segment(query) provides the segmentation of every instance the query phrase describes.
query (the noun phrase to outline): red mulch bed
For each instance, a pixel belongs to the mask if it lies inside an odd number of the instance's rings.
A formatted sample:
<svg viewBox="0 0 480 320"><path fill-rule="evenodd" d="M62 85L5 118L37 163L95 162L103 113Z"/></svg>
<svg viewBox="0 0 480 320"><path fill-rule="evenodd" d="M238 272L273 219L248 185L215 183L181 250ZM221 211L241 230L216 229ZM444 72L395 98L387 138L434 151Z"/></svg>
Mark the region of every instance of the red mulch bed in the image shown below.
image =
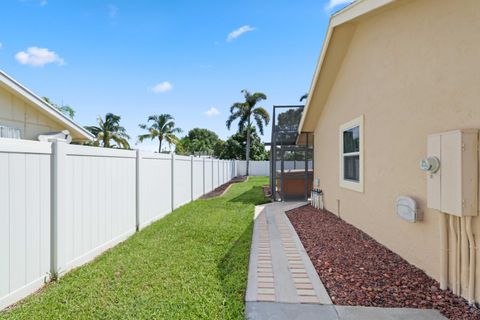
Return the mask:
<svg viewBox="0 0 480 320"><path fill-rule="evenodd" d="M239 176L234 178L228 182L218 187L217 188L201 197L201 199L205 199L221 196L231 184L245 181L247 178L247 176Z"/></svg>
<svg viewBox="0 0 480 320"><path fill-rule="evenodd" d="M428 276L421 270L410 264L399 256L377 242L368 235L329 212L318 210L310 206L306 206L289 211L287 213L319 275L334 303L340 305L354 305L384 307L401 307L437 309L444 315L451 319L480 319L480 310L469 306L465 299L455 295L449 290L440 290L439 283Z"/></svg>

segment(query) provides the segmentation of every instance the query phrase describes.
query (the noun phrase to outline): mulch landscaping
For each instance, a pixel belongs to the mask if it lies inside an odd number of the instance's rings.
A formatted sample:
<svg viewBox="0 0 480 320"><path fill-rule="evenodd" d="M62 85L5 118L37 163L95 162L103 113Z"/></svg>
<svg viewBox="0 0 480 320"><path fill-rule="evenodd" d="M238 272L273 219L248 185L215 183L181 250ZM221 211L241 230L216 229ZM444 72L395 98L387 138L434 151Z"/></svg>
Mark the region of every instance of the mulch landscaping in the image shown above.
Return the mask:
<svg viewBox="0 0 480 320"><path fill-rule="evenodd" d="M234 178L228 182L218 187L217 188L201 197L201 199L207 199L223 195L225 191L229 188L230 185L235 183L244 182L247 178L247 176L239 176Z"/></svg>
<svg viewBox="0 0 480 320"><path fill-rule="evenodd" d="M400 307L436 309L450 319L480 319L480 310L474 307L470 307L465 299L455 295L449 290L440 290L438 282L429 277L425 273L382 245L360 230L342 220L330 212L318 210L309 205L289 211L287 214L298 234L333 302L338 305L372 306L379 307Z"/></svg>

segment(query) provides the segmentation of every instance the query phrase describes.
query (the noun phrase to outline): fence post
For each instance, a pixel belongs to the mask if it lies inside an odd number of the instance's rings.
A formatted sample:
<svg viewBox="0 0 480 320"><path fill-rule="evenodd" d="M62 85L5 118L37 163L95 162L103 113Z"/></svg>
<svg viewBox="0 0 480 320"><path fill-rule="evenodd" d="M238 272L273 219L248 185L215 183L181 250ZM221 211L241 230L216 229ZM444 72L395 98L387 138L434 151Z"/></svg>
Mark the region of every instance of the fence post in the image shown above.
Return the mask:
<svg viewBox="0 0 480 320"><path fill-rule="evenodd" d="M211 190L212 192L215 188L214 179L214 158L212 158L212 171L211 169L212 173L212 190Z"/></svg>
<svg viewBox="0 0 480 320"><path fill-rule="evenodd" d="M194 199L194 190L193 186L194 182L194 171L193 173L194 167L194 158L192 154L190 157L191 177L190 181L191 185L191 201L195 200Z"/></svg>
<svg viewBox="0 0 480 320"><path fill-rule="evenodd" d="M63 225L66 202L65 191L66 193L66 142L58 140L54 140L52 143L52 170L51 193L51 214L50 245L51 249L50 264L50 269L51 277L57 277L61 272L64 266L61 262L64 258L62 254L63 250L59 248L59 244L64 238L63 232L65 231Z"/></svg>
<svg viewBox="0 0 480 320"><path fill-rule="evenodd" d="M141 160L142 158L141 151L137 149L136 152L136 230L138 231L140 228L140 214L141 206L140 202L141 192L141 183L140 179L141 171Z"/></svg>
<svg viewBox="0 0 480 320"><path fill-rule="evenodd" d="M171 154L171 207L173 212L175 208L174 200L175 200L174 194L174 190L175 164L175 154L173 151Z"/></svg>

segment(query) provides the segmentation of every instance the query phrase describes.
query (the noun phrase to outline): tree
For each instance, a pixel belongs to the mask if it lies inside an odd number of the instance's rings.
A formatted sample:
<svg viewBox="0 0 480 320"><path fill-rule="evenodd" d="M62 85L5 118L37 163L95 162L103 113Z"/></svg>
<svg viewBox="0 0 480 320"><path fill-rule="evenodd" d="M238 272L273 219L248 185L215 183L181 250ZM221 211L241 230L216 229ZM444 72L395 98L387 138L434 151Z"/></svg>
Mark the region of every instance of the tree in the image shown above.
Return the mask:
<svg viewBox="0 0 480 320"><path fill-rule="evenodd" d="M186 136L182 138L176 146L175 152L178 154L189 155L195 154L208 155L213 155L215 146L220 139L216 133L210 130L201 128L195 128L190 130Z"/></svg>
<svg viewBox="0 0 480 320"><path fill-rule="evenodd" d="M41 98L47 103L59 110L62 113L72 119L74 118L75 114L75 110L69 105L59 105L55 103L50 99L49 98L44 96L44 97Z"/></svg>
<svg viewBox="0 0 480 320"><path fill-rule="evenodd" d="M222 154L224 150L226 142L220 139L215 143L214 147L214 151L213 153L214 157L222 159L227 159L222 157Z"/></svg>
<svg viewBox="0 0 480 320"><path fill-rule="evenodd" d="M95 136L95 140L92 144L96 146L101 146L107 148L122 148L129 149L130 147L128 140L130 138L127 134L125 128L120 125L121 116L116 115L111 113L107 113L104 120L100 115L98 118L98 126L86 126L85 128L89 131ZM111 144L112 139L116 144Z"/></svg>
<svg viewBox="0 0 480 320"><path fill-rule="evenodd" d="M175 153L179 155L189 155L188 148L188 141L187 137L184 137L177 141L177 142L175 146Z"/></svg>
<svg viewBox="0 0 480 320"><path fill-rule="evenodd" d="M219 143L216 156L222 159L226 159L245 160L246 158L247 132L246 128L240 132L238 132L230 137L224 142ZM269 154L257 133L255 127L252 127L250 131L251 142L250 149L250 156L252 160L268 160Z"/></svg>
<svg viewBox="0 0 480 320"><path fill-rule="evenodd" d="M227 128L230 129L231 125L235 120L239 120L238 124L239 126L239 133L246 129L246 148L245 152L246 166L246 174L249 175L250 146L251 142L250 132L253 127L252 124L252 115L261 135L263 135L263 127L269 123L270 119L269 113L262 107L257 107L256 104L261 101L267 99L265 94L257 92L253 94L244 89L242 92L246 102L238 102L233 104L230 109L230 115L226 123Z"/></svg>
<svg viewBox="0 0 480 320"><path fill-rule="evenodd" d="M142 142L146 139L158 139L159 143L159 147L158 152L161 153L162 144L164 140L170 145L175 144L179 141L175 133L180 133L183 131L179 128L175 127L174 118L169 114L161 114L159 115L152 115L148 117L147 123L151 122L153 123L149 126L146 124L140 124L139 126L141 129L148 130L148 134L139 135L138 138L139 142Z"/></svg>
<svg viewBox="0 0 480 320"><path fill-rule="evenodd" d="M276 124L277 129L285 131L296 131L299 125L302 116L303 108L299 107L294 109L293 108L283 112L279 113L277 118L278 120Z"/></svg>

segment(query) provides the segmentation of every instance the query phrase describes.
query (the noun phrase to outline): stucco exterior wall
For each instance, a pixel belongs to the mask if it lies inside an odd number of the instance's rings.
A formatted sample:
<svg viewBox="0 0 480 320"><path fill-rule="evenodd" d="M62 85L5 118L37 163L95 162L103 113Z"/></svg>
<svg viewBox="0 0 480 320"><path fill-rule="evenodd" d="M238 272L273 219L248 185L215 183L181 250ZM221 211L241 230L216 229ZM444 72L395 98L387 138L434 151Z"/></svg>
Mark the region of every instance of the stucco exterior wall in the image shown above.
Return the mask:
<svg viewBox="0 0 480 320"><path fill-rule="evenodd" d="M61 123L55 121L41 112L40 110L11 92L0 86L0 125L17 128L21 130L21 139L37 140L38 135L49 132L60 131L66 129Z"/></svg>
<svg viewBox="0 0 480 320"><path fill-rule="evenodd" d="M407 260L438 280L440 269L440 259L438 211L426 209L426 176L419 168L419 162L426 154L428 134L461 128L480 128L480 43L479 39L480 21L480 0L453 1L449 0L419 0L414 1L403 1L403 5L367 17L357 22L355 32L315 129L315 177L320 179L321 187L324 191L326 208L348 222L358 227ZM364 114L364 192L360 193L339 187L339 126ZM395 198L400 195L408 195L416 199L424 217L422 222L409 223L396 216L394 209ZM477 264L476 299L480 300L480 269ZM474 218L474 231L480 241L480 218Z"/></svg>

